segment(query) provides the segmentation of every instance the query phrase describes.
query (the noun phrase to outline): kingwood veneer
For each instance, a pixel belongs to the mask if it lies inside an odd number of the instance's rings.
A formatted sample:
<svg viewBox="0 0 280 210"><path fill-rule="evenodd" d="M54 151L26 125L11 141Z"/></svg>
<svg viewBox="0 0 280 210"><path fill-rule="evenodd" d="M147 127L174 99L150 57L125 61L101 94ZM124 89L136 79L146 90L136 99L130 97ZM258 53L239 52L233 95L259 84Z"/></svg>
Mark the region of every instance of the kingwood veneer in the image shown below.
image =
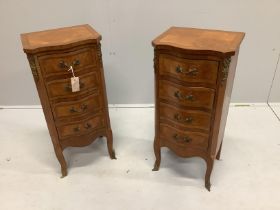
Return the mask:
<svg viewBox="0 0 280 210"><path fill-rule="evenodd" d="M26 53L41 102L49 131L56 155L61 165L62 176L67 176L67 165L62 151L67 147L80 147L88 145L99 137L106 136L109 154L112 159L115 159L115 154L113 148L113 138L110 124L102 60L101 47L100 41L101 37L95 30L88 25L78 25L80 26L69 27L37 32L21 34L21 38L24 51ZM71 81L72 74L69 70L72 66L76 78L79 77L79 91L73 92Z"/></svg>
<svg viewBox="0 0 280 210"><path fill-rule="evenodd" d="M221 152L222 143L235 72L237 61L239 47L244 37L245 33L187 28L172 27L155 39L152 43L154 47L155 91L155 99L156 103L155 116L155 129L154 150L156 158L155 164L153 170L159 170L161 159L160 147L167 147L181 157L190 157L197 156L203 158L207 164L207 168L205 176L205 187L210 191L210 178L215 158L219 160Z"/></svg>

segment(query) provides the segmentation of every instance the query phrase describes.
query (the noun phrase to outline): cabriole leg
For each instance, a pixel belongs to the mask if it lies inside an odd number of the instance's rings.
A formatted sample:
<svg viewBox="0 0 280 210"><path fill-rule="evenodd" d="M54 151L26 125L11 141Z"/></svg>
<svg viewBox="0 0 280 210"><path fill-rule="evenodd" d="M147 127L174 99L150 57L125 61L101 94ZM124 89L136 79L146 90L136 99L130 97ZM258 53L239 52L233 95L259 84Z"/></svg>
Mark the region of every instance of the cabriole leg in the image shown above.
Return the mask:
<svg viewBox="0 0 280 210"><path fill-rule="evenodd" d="M64 157L63 152L60 148L55 148L55 153L58 160L61 166L61 171L62 175L61 178L65 177L66 175L67 177L67 164Z"/></svg>
<svg viewBox="0 0 280 210"><path fill-rule="evenodd" d="M116 159L115 152L113 148L113 138L112 131L111 129L107 131L107 146L109 154L111 159Z"/></svg>
<svg viewBox="0 0 280 210"><path fill-rule="evenodd" d="M160 166L161 160L161 151L160 149L159 140L155 138L154 143L154 151L156 159L154 165L153 171L158 171Z"/></svg>
<svg viewBox="0 0 280 210"><path fill-rule="evenodd" d="M211 185L210 181L211 173L213 168L214 160L213 160L209 158L206 162L207 164L207 168L205 176L205 187L206 187L208 191L210 191Z"/></svg>

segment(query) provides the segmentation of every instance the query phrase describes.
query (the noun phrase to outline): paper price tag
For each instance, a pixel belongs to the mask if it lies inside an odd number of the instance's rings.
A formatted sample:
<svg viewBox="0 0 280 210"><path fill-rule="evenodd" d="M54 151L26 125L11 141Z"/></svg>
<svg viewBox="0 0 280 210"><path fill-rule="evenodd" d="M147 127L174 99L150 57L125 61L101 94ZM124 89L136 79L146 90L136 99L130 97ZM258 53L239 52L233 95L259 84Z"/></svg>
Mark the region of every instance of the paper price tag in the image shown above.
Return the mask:
<svg viewBox="0 0 280 210"><path fill-rule="evenodd" d="M76 92L80 91L79 77L71 77L71 80L72 92Z"/></svg>

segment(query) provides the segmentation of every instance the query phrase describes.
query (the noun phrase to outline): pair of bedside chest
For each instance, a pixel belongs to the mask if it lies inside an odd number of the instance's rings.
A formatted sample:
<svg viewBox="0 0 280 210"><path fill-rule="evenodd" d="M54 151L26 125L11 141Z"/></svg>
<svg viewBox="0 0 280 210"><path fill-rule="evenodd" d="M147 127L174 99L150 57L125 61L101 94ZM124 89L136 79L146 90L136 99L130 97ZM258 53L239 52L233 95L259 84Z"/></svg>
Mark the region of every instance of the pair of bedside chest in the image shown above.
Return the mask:
<svg viewBox="0 0 280 210"><path fill-rule="evenodd" d="M210 191L210 177L215 157L219 159L221 150L224 131L239 49L244 33L197 29L172 27L153 41L154 50L155 90L155 129L154 150L156 158L154 170L159 170L161 159L160 147L168 147L179 156L184 157L200 156L208 163L205 178L205 187ZM109 117L100 41L102 37L88 25L81 25L72 27L29 33L21 35L23 47L28 59L41 102L56 155L61 165L62 176L67 176L67 165L63 155L63 149L70 146L75 147L86 146L99 137L106 137L109 154L111 158L116 159L113 147L113 137Z"/></svg>

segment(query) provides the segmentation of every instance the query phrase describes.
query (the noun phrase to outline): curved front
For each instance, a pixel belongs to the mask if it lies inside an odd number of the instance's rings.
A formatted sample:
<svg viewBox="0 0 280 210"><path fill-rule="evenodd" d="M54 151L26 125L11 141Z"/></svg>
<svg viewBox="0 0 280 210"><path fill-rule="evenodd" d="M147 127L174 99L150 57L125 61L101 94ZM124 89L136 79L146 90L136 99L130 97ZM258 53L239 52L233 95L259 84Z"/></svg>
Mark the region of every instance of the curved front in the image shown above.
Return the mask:
<svg viewBox="0 0 280 210"><path fill-rule="evenodd" d="M67 147L82 147L87 146L94 142L96 140L101 136L106 136L107 138L107 130L105 129L98 129L100 130L95 130L90 133L85 134L78 136L72 136L63 140L60 141L60 143L63 149Z"/></svg>

